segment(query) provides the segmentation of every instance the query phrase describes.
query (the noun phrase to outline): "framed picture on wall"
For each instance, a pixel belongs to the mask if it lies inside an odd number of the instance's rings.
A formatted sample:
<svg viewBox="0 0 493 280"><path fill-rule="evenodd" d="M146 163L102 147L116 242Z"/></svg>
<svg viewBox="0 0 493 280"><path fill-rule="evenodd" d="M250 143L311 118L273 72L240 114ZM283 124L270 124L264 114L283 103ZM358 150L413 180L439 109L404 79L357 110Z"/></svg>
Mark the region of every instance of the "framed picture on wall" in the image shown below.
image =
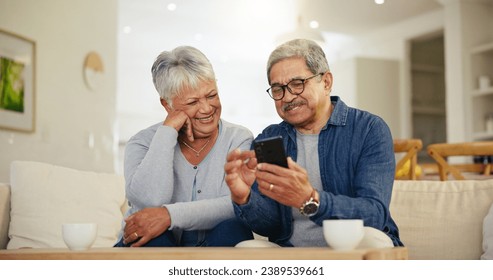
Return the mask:
<svg viewBox="0 0 493 280"><path fill-rule="evenodd" d="M35 103L35 42L31 40L4 30L0 29L0 129L5 129L26 132L34 132L35 113L34 115Z"/></svg>

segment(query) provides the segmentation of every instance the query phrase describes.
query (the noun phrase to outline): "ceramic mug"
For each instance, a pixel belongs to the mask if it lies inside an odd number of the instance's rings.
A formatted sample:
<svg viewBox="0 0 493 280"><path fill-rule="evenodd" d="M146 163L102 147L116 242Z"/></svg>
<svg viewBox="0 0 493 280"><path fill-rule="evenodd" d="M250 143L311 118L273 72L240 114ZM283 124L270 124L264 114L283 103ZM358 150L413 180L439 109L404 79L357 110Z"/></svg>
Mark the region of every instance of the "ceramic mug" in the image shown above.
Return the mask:
<svg viewBox="0 0 493 280"><path fill-rule="evenodd" d="M90 248L96 240L97 234L97 228L98 228L96 223L66 223L62 225L62 236L65 243L69 249L74 250L86 250Z"/></svg>
<svg viewBox="0 0 493 280"><path fill-rule="evenodd" d="M337 220L336 219L332 220L323 220L323 232L326 243L327 242L328 246L335 250L350 250L356 248L363 238L364 234L364 225L363 220L359 219L341 219Z"/></svg>

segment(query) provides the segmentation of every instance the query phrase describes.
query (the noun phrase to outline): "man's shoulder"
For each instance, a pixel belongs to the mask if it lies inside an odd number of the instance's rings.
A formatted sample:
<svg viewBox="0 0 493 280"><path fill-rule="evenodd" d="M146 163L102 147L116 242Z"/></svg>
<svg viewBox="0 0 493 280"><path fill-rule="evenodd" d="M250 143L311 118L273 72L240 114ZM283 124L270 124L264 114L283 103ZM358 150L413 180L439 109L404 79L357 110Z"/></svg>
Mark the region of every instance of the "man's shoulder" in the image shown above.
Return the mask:
<svg viewBox="0 0 493 280"><path fill-rule="evenodd" d="M352 118L356 121L360 123L371 123L375 122L380 123L380 122L385 123L385 121L379 116L369 111L362 109L349 106L345 105L344 103L343 107L345 110L347 114L346 113L346 117L349 121Z"/></svg>
<svg viewBox="0 0 493 280"><path fill-rule="evenodd" d="M261 138L264 138L274 136L282 135L287 134L289 129L293 126L289 124L283 121L283 122L276 124L272 124L268 126L264 129L259 137L262 136Z"/></svg>
<svg viewBox="0 0 493 280"><path fill-rule="evenodd" d="M358 121L365 121L371 123L384 123L385 125L385 122L382 117L379 116L373 113L362 109L354 108L350 108L353 112L353 114Z"/></svg>

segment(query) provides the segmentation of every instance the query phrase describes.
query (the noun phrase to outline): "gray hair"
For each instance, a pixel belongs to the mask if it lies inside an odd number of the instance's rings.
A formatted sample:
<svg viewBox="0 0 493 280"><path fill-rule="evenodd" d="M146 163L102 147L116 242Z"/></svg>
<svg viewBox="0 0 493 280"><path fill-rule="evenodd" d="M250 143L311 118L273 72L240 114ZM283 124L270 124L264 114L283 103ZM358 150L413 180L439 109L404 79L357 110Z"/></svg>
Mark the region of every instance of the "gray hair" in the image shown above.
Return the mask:
<svg viewBox="0 0 493 280"><path fill-rule="evenodd" d="M323 50L318 44L313 41L305 39L295 39L284 43L277 47L270 55L268 60L267 69L267 77L270 85L270 79L269 77L272 66L282 60L288 58L295 57L299 57L304 59L308 68L313 74L324 73L330 70L325 54Z"/></svg>
<svg viewBox="0 0 493 280"><path fill-rule="evenodd" d="M163 51L156 59L151 69L154 86L162 99L166 100L171 106L171 100L185 87L196 89L201 81L215 81L215 75L211 64L207 58L202 52L195 48L190 46L181 46L169 51Z"/></svg>

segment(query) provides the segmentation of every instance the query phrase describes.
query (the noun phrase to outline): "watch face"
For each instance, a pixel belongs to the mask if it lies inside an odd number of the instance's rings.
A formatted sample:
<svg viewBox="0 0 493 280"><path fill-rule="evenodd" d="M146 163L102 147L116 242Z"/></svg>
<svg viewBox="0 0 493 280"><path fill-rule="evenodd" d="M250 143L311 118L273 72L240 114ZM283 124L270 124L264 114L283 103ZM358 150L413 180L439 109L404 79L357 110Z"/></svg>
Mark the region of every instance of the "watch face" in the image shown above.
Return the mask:
<svg viewBox="0 0 493 280"><path fill-rule="evenodd" d="M303 207L303 212L307 215L312 215L316 213L318 209L318 205L316 203L312 202L307 204L306 204L304 208Z"/></svg>

